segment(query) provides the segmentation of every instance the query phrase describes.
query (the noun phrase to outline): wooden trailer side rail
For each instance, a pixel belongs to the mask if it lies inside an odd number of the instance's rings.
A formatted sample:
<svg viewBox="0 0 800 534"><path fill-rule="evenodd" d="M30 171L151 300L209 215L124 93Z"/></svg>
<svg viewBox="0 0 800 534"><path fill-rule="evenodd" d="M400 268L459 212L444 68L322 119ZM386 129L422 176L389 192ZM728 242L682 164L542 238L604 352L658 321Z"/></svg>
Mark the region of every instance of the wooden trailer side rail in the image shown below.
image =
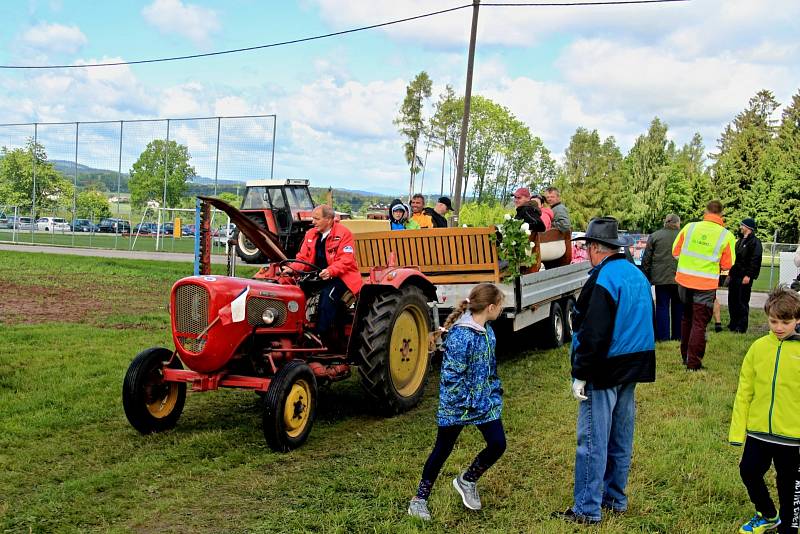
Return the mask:
<svg viewBox="0 0 800 534"><path fill-rule="evenodd" d="M500 277L496 245L493 239L495 232L494 228L464 228L462 227L413 230L366 232L354 234L356 259L362 275L368 275L371 268L387 266L393 252L397 266L416 266L435 284L488 282L499 283Z"/></svg>

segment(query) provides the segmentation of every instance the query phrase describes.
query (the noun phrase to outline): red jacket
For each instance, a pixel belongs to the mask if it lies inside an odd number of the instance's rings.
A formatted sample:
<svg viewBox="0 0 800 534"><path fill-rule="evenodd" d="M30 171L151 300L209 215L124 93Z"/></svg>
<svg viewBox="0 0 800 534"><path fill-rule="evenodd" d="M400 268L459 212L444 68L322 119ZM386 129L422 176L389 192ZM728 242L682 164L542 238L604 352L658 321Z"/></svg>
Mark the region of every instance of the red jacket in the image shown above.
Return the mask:
<svg viewBox="0 0 800 534"><path fill-rule="evenodd" d="M349 229L335 221L327 238L325 246L328 265L327 269L331 276L340 278L354 295L358 294L363 283L355 257L353 236ZM315 247L319 234L317 228L311 228L304 237L303 242L296 258L313 264L315 257ZM290 266L294 269L300 271L310 270L305 265L295 263Z"/></svg>

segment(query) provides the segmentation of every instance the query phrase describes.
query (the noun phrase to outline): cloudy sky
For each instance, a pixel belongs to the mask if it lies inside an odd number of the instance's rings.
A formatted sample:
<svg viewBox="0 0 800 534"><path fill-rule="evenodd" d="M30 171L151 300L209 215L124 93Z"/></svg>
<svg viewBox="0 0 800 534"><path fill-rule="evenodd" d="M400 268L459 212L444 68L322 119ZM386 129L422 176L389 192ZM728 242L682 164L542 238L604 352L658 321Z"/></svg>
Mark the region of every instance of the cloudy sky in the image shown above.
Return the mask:
<svg viewBox="0 0 800 534"><path fill-rule="evenodd" d="M800 89L800 4L797 0L694 0L689 2L648 5L567 7L481 7L473 91L505 105L559 158L579 125L615 137L625 151L656 115L669 124L671 138L683 144L699 131L711 152L722 129L760 88L771 89L782 104ZM0 70L0 123L103 120L257 114L277 114L275 177L309 177L315 185L398 192L408 180L401 139L393 125L408 82L422 69L434 80L434 98L448 83L463 93L471 8L415 21L313 42L202 59L146 65L60 70ZM339 31L459 6L467 0L406 0L399 2L364 0L290 0L266 2L257 0L170 0L103 2L71 0L0 1L0 65L82 64L191 54L258 45ZM241 174L257 175L265 169L256 161L221 171L220 178L245 178ZM211 149L200 141L196 157L201 162ZM437 157L426 172L439 176L441 167ZM249 142L243 134L240 149L246 152ZM113 154L108 154L108 168L115 168Z"/></svg>

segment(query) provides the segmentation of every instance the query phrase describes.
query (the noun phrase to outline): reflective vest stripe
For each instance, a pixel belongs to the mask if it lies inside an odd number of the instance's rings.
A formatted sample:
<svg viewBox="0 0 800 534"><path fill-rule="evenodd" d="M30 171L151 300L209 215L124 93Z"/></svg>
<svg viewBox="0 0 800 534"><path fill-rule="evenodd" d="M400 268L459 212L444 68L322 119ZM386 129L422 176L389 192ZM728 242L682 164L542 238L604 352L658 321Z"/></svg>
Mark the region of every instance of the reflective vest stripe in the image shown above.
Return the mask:
<svg viewBox="0 0 800 534"><path fill-rule="evenodd" d="M686 268L678 267L676 272L680 273L699 277L713 280L717 280L720 276L717 274L709 273Z"/></svg>

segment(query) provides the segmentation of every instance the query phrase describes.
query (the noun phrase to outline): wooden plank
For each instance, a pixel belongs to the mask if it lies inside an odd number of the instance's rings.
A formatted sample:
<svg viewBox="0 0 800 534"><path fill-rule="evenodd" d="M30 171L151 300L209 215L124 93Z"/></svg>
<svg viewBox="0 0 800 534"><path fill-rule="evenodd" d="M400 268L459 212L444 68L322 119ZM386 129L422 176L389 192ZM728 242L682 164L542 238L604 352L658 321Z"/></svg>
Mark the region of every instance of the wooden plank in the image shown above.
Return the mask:
<svg viewBox="0 0 800 534"><path fill-rule="evenodd" d="M415 240L416 244L418 263L421 266L426 266L430 263L426 260L424 252L424 244L427 238L419 238Z"/></svg>
<svg viewBox="0 0 800 534"><path fill-rule="evenodd" d="M456 237L456 248L457 254L455 264L462 265L466 263L465 258L465 237L462 233L462 235Z"/></svg>
<svg viewBox="0 0 800 534"><path fill-rule="evenodd" d="M375 241L377 245L380 256L380 257L385 258L385 262L387 262L382 266L388 265L389 259L389 255L390 255L387 251L384 245L384 239L377 239L379 240L375 240Z"/></svg>
<svg viewBox="0 0 800 534"><path fill-rule="evenodd" d="M447 264L443 250L442 239L435 239L434 241L436 264Z"/></svg>
<svg viewBox="0 0 800 534"><path fill-rule="evenodd" d="M381 257L378 250L377 241L371 239L370 243L370 247L373 259L373 266L385 266L386 263L385 258Z"/></svg>

